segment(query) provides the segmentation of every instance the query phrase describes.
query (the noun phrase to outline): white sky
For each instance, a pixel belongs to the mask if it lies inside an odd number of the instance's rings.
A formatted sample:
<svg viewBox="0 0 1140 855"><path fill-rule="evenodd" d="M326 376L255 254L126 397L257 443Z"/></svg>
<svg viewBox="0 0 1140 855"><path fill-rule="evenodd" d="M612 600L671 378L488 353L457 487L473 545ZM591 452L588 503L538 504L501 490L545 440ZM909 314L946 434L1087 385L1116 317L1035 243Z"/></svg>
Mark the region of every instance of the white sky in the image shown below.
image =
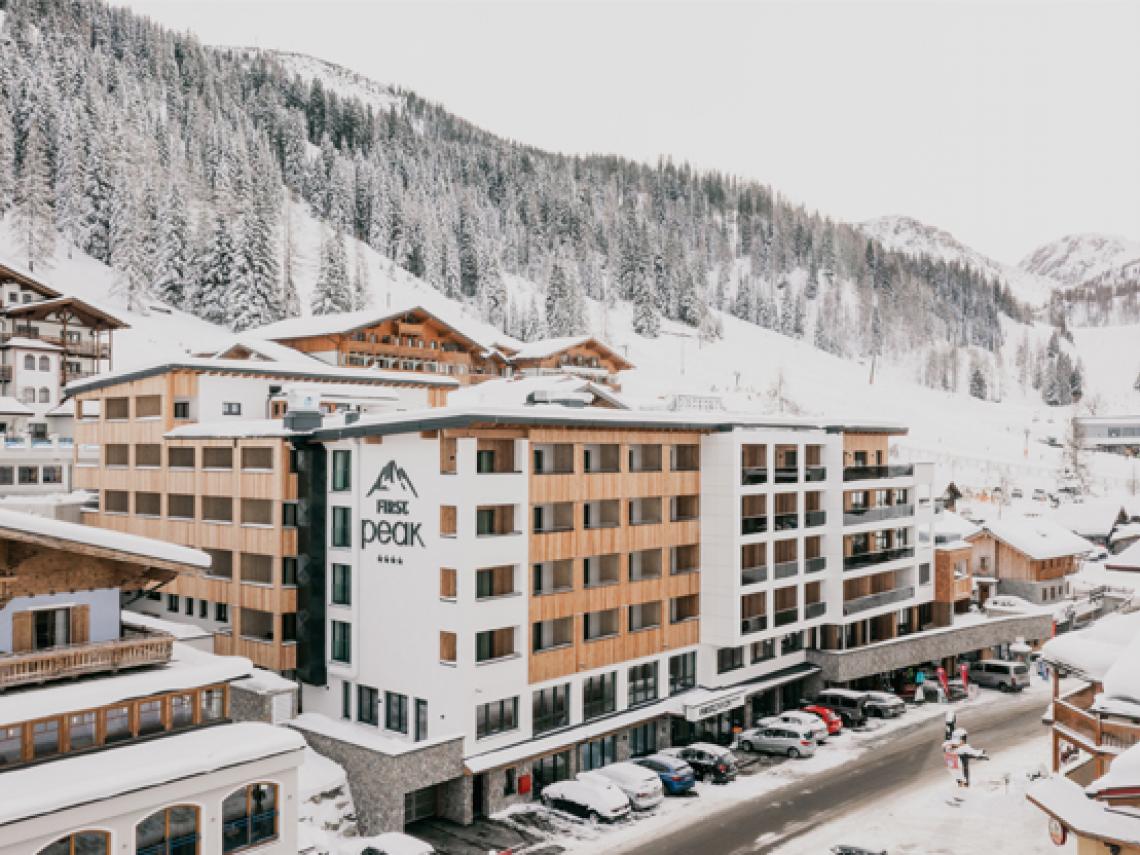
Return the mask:
<svg viewBox="0 0 1140 855"><path fill-rule="evenodd" d="M1041 243L1072 232L1103 231L1140 239L1140 2L997 0L986 2L657 2L422 0L411 2L325 0L115 0L212 44L251 45L309 53L418 93L493 132L545 148L571 152L614 152L651 162L660 154L757 179L836 218L854 220L901 212L948 230L965 242L1005 262L1015 262Z"/></svg>

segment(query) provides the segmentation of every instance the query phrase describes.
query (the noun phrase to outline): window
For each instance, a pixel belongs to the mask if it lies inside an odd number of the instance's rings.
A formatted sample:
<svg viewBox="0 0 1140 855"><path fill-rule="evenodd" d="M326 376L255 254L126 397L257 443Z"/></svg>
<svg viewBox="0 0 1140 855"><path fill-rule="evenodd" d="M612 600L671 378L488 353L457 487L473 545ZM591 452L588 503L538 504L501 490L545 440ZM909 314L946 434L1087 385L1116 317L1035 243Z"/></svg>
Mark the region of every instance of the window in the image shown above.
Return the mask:
<svg viewBox="0 0 1140 855"><path fill-rule="evenodd" d="M242 406L240 402L224 402L222 406L222 416L240 416L242 413Z"/></svg>
<svg viewBox="0 0 1140 855"><path fill-rule="evenodd" d="M110 852L109 833L102 831L84 831L71 834L58 840L39 851L36 855L106 855Z"/></svg>
<svg viewBox="0 0 1140 855"><path fill-rule="evenodd" d="M21 762L23 755L23 727L19 725L12 727L0 727L0 766Z"/></svg>
<svg viewBox="0 0 1140 855"><path fill-rule="evenodd" d="M657 751L657 728L655 723L652 722L629 729L629 739L631 755L635 757L650 755Z"/></svg>
<svg viewBox="0 0 1140 855"><path fill-rule="evenodd" d="M0 468L0 485L10 485L14 483L14 471L12 466L4 466Z"/></svg>
<svg viewBox="0 0 1140 855"><path fill-rule="evenodd" d="M32 612L33 628L33 649L40 650L61 646L65 646L70 643L71 625L71 609L67 608L41 609Z"/></svg>
<svg viewBox="0 0 1140 855"><path fill-rule="evenodd" d="M233 467L233 451L232 447L206 447L202 449L203 465L204 469L231 470Z"/></svg>
<svg viewBox="0 0 1140 855"><path fill-rule="evenodd" d="M385 692L385 725L386 729L404 734L408 733L407 699L406 695L390 692Z"/></svg>
<svg viewBox="0 0 1140 855"><path fill-rule="evenodd" d="M167 594L167 611L173 612L177 613L179 611L180 599L178 595L172 594Z"/></svg>
<svg viewBox="0 0 1140 855"><path fill-rule="evenodd" d="M588 720L612 712L616 709L616 672L586 678L583 682L583 719Z"/></svg>
<svg viewBox="0 0 1140 855"><path fill-rule="evenodd" d="M246 447L241 449L241 465L243 470L271 470L273 467L273 449L269 447Z"/></svg>
<svg viewBox="0 0 1140 855"><path fill-rule="evenodd" d="M32 371L36 370L36 366L35 357L29 353L24 356L24 370Z"/></svg>
<svg viewBox="0 0 1140 855"><path fill-rule="evenodd" d="M533 731L535 736L549 731L568 726L570 722L569 708L570 684L564 684L535 691L532 696L532 717Z"/></svg>
<svg viewBox="0 0 1140 855"><path fill-rule="evenodd" d="M147 444L135 444L135 466L145 468L156 468L161 466L161 444L147 443Z"/></svg>
<svg viewBox="0 0 1140 855"><path fill-rule="evenodd" d="M476 513L476 533L481 536L495 533L495 513L494 509L479 508Z"/></svg>
<svg viewBox="0 0 1140 855"><path fill-rule="evenodd" d="M74 714L68 716L68 739L70 751L78 751L95 745L97 734L96 730L97 712L92 711Z"/></svg>
<svg viewBox="0 0 1140 855"><path fill-rule="evenodd" d="M249 785L233 793L224 800L222 807L222 850L226 853L261 844L277 838L278 800L278 787L274 784L257 783Z"/></svg>
<svg viewBox="0 0 1140 855"><path fill-rule="evenodd" d="M378 726L379 722L378 710L379 700L378 690L372 687L361 685L357 686L357 720L363 723Z"/></svg>
<svg viewBox="0 0 1140 855"><path fill-rule="evenodd" d="M674 694L694 687L696 683L696 651L671 656L669 662L670 694Z"/></svg>
<svg viewBox="0 0 1140 855"><path fill-rule="evenodd" d="M135 414L137 418L159 418L162 412L161 401L161 397L156 395L140 396L135 398Z"/></svg>
<svg viewBox="0 0 1140 855"><path fill-rule="evenodd" d="M569 778L570 756L570 751L564 751L553 755L547 756L533 762L531 767L534 780L534 790L536 795L540 794L543 788L549 784Z"/></svg>
<svg viewBox="0 0 1140 855"><path fill-rule="evenodd" d="M151 815L136 826L136 852L152 855L183 855L196 852L200 834L198 808L191 806L184 805L166 808Z"/></svg>
<svg viewBox="0 0 1140 855"><path fill-rule="evenodd" d="M744 667L743 647L735 647L733 648L722 648L717 651L717 673L723 673Z"/></svg>
<svg viewBox="0 0 1140 855"><path fill-rule="evenodd" d="M658 666L657 661L631 667L628 673L628 703L630 707L656 700L658 695Z"/></svg>
<svg viewBox="0 0 1140 855"><path fill-rule="evenodd" d="M767 661L775 657L775 639L766 639L766 640L755 642L751 645L751 663L755 664Z"/></svg>
<svg viewBox="0 0 1140 855"><path fill-rule="evenodd" d="M351 547L351 509L346 507L332 507L332 547Z"/></svg>
<svg viewBox="0 0 1140 855"><path fill-rule="evenodd" d="M233 501L231 497L203 496L201 505L202 513L202 520L210 522L231 523L233 519Z"/></svg>
<svg viewBox="0 0 1140 855"><path fill-rule="evenodd" d="M58 484L62 483L62 467L57 465L51 465L49 466L43 466L41 470L41 480L43 484Z"/></svg>
<svg viewBox="0 0 1140 855"><path fill-rule="evenodd" d="M35 397L36 393L34 387L24 387L21 394L23 403L28 404L35 404Z"/></svg>
<svg viewBox="0 0 1140 855"><path fill-rule="evenodd" d="M204 599L199 601L199 618L207 619L209 611L208 609L209 603Z"/></svg>
<svg viewBox="0 0 1140 855"><path fill-rule="evenodd" d="M509 768L504 771L504 780L503 795L513 795L517 792L516 771L514 768Z"/></svg>
<svg viewBox="0 0 1140 855"><path fill-rule="evenodd" d="M46 356L40 356L38 362L39 370L45 372L50 371L50 359Z"/></svg>
<svg viewBox="0 0 1140 855"><path fill-rule="evenodd" d="M415 741L421 741L427 739L428 735L428 704L426 700L417 698L415 701L415 726L414 737Z"/></svg>
<svg viewBox="0 0 1140 855"><path fill-rule="evenodd" d="M350 624L345 622L333 620L331 624L331 635L332 647L331 656L334 662L347 663L351 662L351 651Z"/></svg>
<svg viewBox="0 0 1140 855"><path fill-rule="evenodd" d="M173 417L177 420L186 420L190 419L190 402L186 400L176 400L173 405Z"/></svg>
<svg viewBox="0 0 1140 855"><path fill-rule="evenodd" d="M57 755L60 751L60 733L59 718L33 723L32 730L32 747L34 760Z"/></svg>
<svg viewBox="0 0 1140 855"><path fill-rule="evenodd" d="M476 455L476 469L477 473L491 473L495 472L495 452L492 450L477 450Z"/></svg>
<svg viewBox="0 0 1140 855"><path fill-rule="evenodd" d="M185 613L189 616L193 616L194 612L194 597L187 597L185 604Z"/></svg>
<svg viewBox="0 0 1140 855"><path fill-rule="evenodd" d="M42 404L50 403L50 390L46 387L40 387L38 393L38 402Z"/></svg>
<svg viewBox="0 0 1140 855"><path fill-rule="evenodd" d="M184 469L193 469L195 466L195 448L188 446L172 446L168 448L168 465L171 468Z"/></svg>
<svg viewBox="0 0 1140 855"><path fill-rule="evenodd" d="M342 718L351 720L352 716L352 684L348 681L341 681L341 685L342 689L341 694L341 705L342 709L341 714Z"/></svg>
<svg viewBox="0 0 1140 855"><path fill-rule="evenodd" d="M111 744L132 739L131 710L129 705L107 708L104 714L104 744Z"/></svg>
<svg viewBox="0 0 1140 855"><path fill-rule="evenodd" d="M243 498L241 502L241 525L253 525L268 526L273 524L273 504L270 500Z"/></svg>
<svg viewBox="0 0 1140 855"><path fill-rule="evenodd" d="M290 612L281 615L282 627L282 640L288 642L295 642L297 639L297 614Z"/></svg>
<svg viewBox="0 0 1140 855"><path fill-rule="evenodd" d="M332 603L338 605L351 605L351 566L342 564L332 564Z"/></svg>
<svg viewBox="0 0 1140 855"><path fill-rule="evenodd" d="M334 450L333 455L332 478L332 491L348 491L351 486L351 452L347 450Z"/></svg>
<svg viewBox="0 0 1140 855"><path fill-rule="evenodd" d="M228 603L216 603L214 611L214 619L218 622L228 622Z"/></svg>
<svg viewBox="0 0 1140 855"><path fill-rule="evenodd" d="M784 655L801 650L804 647L802 630L785 635L781 640L781 654Z"/></svg>
<svg viewBox="0 0 1140 855"><path fill-rule="evenodd" d="M289 528L296 528L298 524L298 506L296 502L284 502L282 505L282 526Z"/></svg>
<svg viewBox="0 0 1140 855"><path fill-rule="evenodd" d="M289 586L297 586L297 557L286 556L282 558L282 585Z"/></svg>
<svg viewBox="0 0 1140 855"><path fill-rule="evenodd" d="M163 700L152 700L139 703L137 708L138 724L138 736L147 735L165 730L165 725L163 721Z"/></svg>
<svg viewBox="0 0 1140 855"><path fill-rule="evenodd" d="M207 548L203 548L203 551L207 553L211 559L211 565L207 573L212 576L230 579L233 574L233 553L228 550L222 550Z"/></svg>
<svg viewBox="0 0 1140 855"><path fill-rule="evenodd" d="M614 762L616 755L616 736L610 736L581 744L578 748L579 766L579 771L588 771L599 768Z"/></svg>
<svg viewBox="0 0 1140 855"><path fill-rule="evenodd" d="M514 697L481 705L476 708L476 731L477 738L483 738L516 729L518 725L517 718L518 698Z"/></svg>
<svg viewBox="0 0 1140 855"><path fill-rule="evenodd" d="M195 507L196 497L191 494L171 494L167 496L167 517L174 519L194 519L195 515Z"/></svg>
<svg viewBox="0 0 1140 855"><path fill-rule="evenodd" d="M134 494L135 504L135 513L140 516L157 517L161 515L161 494L157 493L143 492L137 492Z"/></svg>
<svg viewBox="0 0 1140 855"><path fill-rule="evenodd" d="M225 691L221 688L202 690L200 697L200 720L205 723L222 719L225 713Z"/></svg>
<svg viewBox="0 0 1140 855"><path fill-rule="evenodd" d="M107 513L128 513L129 509L129 494L125 491L106 490L104 493L104 508Z"/></svg>
<svg viewBox="0 0 1140 855"><path fill-rule="evenodd" d="M39 483L39 467L35 466L19 466L17 469L18 483L22 485L32 485Z"/></svg>

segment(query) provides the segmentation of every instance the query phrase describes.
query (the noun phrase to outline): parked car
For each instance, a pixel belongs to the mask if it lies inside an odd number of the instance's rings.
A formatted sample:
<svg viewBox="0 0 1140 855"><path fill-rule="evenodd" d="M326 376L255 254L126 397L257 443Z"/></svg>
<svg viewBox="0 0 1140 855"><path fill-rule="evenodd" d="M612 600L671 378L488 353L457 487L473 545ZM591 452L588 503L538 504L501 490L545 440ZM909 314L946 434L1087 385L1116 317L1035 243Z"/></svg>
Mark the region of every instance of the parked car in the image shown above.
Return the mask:
<svg viewBox="0 0 1140 855"><path fill-rule="evenodd" d="M1014 487L1011 491L1011 498L1015 499L1019 499L1023 498L1023 493L1022 489L1018 487Z"/></svg>
<svg viewBox="0 0 1140 855"><path fill-rule="evenodd" d="M802 707L803 711L818 716L827 726L829 735L834 735L842 731L844 725L841 717L829 708L812 704L808 704Z"/></svg>
<svg viewBox="0 0 1140 855"><path fill-rule="evenodd" d="M709 778L715 783L726 783L735 779L738 769L735 757L728 748L709 743L697 742L688 746L669 748L664 752L685 761L693 768L698 780Z"/></svg>
<svg viewBox="0 0 1140 855"><path fill-rule="evenodd" d="M969 679L981 687L996 688L1003 692L1014 691L1019 691L1029 686L1030 682L1029 670L1027 665L1021 662L989 659L971 663L969 670Z"/></svg>
<svg viewBox="0 0 1140 855"><path fill-rule="evenodd" d="M1032 499L1036 501L1045 501L1047 497L1046 491L1041 488L1035 488L1032 495Z"/></svg>
<svg viewBox="0 0 1140 855"><path fill-rule="evenodd" d="M894 718L902 715L906 710L905 702L898 696L892 693L883 691L866 691L867 700L864 707L867 715L882 718Z"/></svg>
<svg viewBox="0 0 1140 855"><path fill-rule="evenodd" d="M845 726L850 727L858 727L864 725L867 717L865 707L866 693L848 689L833 688L822 691L814 700L814 705L826 707L841 717Z"/></svg>
<svg viewBox="0 0 1140 855"><path fill-rule="evenodd" d="M578 779L592 781L599 778L604 783L610 783L617 786L627 797L635 810L647 810L659 804L664 799L662 782L658 775L643 767L631 762L616 762L594 771L579 773Z"/></svg>
<svg viewBox="0 0 1140 855"><path fill-rule="evenodd" d="M829 735L828 727L819 716L806 712L793 710L774 716L763 718L757 722L757 727L778 727L786 724L807 730L815 742L821 742Z"/></svg>
<svg viewBox="0 0 1140 855"><path fill-rule="evenodd" d="M675 756L659 753L636 759L634 763L658 775L666 793L670 795L680 795L691 789L695 785L696 777L694 770L688 763Z"/></svg>
<svg viewBox="0 0 1140 855"><path fill-rule="evenodd" d="M549 808L557 808L578 816L609 821L613 821L629 815L631 808L629 798L616 786L609 783L603 784L575 779L570 779L549 784L543 789L541 797L544 804Z"/></svg>
<svg viewBox="0 0 1140 855"><path fill-rule="evenodd" d="M753 752L785 755L791 758L809 757L815 754L817 742L812 731L804 727L785 722L780 722L776 725L759 727L743 731L739 737L739 745L742 750Z"/></svg>
<svg viewBox="0 0 1140 855"><path fill-rule="evenodd" d="M407 834L396 832L387 832L359 841L364 846L355 852L359 855L435 855L435 850L431 845Z"/></svg>

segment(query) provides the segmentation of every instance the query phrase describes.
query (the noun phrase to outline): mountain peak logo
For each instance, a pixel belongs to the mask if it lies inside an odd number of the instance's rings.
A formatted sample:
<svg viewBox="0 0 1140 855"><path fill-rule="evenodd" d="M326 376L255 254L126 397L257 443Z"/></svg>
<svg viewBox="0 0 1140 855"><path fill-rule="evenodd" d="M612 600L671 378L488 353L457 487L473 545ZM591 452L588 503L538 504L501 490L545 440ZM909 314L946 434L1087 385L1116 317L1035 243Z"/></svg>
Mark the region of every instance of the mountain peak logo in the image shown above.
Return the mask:
<svg viewBox="0 0 1140 855"><path fill-rule="evenodd" d="M368 492L366 498L377 492L388 492L392 486L396 486L418 498L418 493L412 481L403 468L393 459L383 466Z"/></svg>

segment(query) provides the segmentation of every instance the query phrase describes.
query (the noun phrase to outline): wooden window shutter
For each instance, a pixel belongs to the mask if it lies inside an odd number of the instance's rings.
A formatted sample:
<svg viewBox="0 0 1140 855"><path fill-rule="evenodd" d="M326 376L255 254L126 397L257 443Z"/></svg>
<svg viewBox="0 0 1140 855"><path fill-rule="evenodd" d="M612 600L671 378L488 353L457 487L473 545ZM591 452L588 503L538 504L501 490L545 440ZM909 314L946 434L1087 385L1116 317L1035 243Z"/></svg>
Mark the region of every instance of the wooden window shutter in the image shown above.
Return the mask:
<svg viewBox="0 0 1140 855"><path fill-rule="evenodd" d="M89 641L90 633L90 605L80 605L70 608L70 644L84 644Z"/></svg>
<svg viewBox="0 0 1140 855"><path fill-rule="evenodd" d="M29 611L15 612L12 617L12 651L16 653L32 651L34 645L34 626L33 613Z"/></svg>

